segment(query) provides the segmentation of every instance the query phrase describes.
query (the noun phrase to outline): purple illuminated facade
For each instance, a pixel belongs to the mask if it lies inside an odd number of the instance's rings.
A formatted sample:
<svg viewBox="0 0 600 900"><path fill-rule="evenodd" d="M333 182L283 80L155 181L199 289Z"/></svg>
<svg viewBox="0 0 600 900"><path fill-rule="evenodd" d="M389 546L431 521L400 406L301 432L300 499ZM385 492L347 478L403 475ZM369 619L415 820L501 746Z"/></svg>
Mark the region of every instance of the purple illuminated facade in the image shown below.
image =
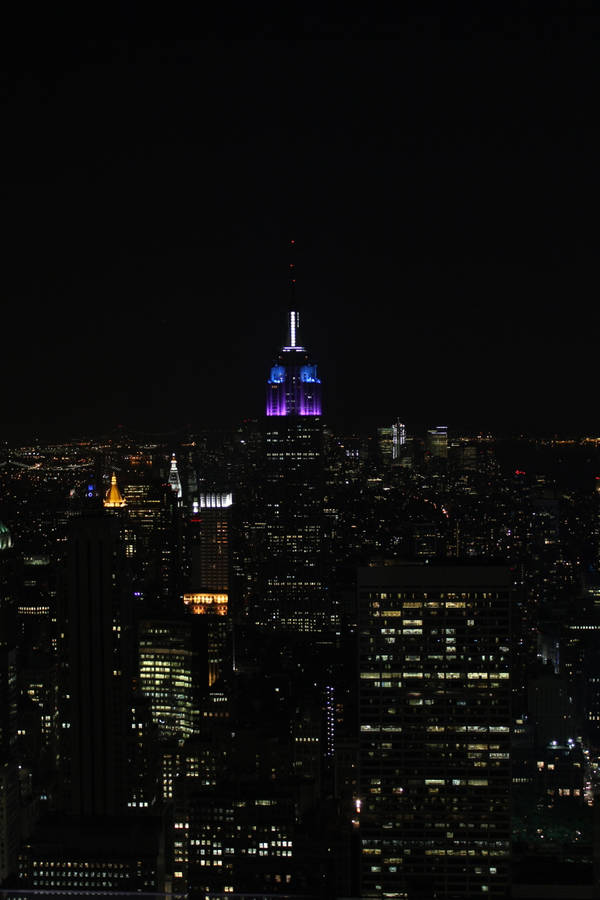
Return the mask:
<svg viewBox="0 0 600 900"><path fill-rule="evenodd" d="M317 366L309 360L308 352L297 343L299 322L299 312L292 311L289 315L289 323L288 344L282 348L277 360L271 369L267 385L266 416L318 416L322 414L321 401L321 383L317 373Z"/></svg>

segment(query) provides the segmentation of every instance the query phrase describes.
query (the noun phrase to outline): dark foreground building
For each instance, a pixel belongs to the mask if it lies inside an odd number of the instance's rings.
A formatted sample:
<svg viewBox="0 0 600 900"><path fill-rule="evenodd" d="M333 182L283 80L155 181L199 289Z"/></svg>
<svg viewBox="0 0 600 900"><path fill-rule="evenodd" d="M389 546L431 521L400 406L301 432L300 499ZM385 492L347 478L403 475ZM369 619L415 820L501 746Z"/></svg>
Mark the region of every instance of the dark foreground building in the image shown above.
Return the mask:
<svg viewBox="0 0 600 900"><path fill-rule="evenodd" d="M19 858L19 874L21 883L35 889L73 892L98 891L153 892L165 884L164 822L159 818L134 816L79 818L64 816L48 817L32 838L23 844Z"/></svg>

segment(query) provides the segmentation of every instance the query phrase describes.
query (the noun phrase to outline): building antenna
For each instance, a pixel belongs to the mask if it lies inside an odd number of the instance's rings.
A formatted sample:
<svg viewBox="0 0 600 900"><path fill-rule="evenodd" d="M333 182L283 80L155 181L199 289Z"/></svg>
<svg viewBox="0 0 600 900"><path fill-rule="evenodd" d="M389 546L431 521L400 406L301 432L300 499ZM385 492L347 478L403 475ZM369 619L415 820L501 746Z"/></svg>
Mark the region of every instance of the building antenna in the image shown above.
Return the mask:
<svg viewBox="0 0 600 900"><path fill-rule="evenodd" d="M288 346L292 347L296 347L297 330L299 326L299 315L295 308L295 304L296 266L293 260L295 255L295 240L291 238L289 248L292 261L288 265L289 273L290 302L289 323L289 337Z"/></svg>

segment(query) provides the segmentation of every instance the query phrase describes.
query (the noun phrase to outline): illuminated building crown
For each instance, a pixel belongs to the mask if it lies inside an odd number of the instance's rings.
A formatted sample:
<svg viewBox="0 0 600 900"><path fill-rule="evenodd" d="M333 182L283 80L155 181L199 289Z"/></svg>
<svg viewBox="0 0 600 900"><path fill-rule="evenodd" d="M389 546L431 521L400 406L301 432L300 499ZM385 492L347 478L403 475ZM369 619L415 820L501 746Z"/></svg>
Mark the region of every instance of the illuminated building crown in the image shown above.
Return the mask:
<svg viewBox="0 0 600 900"><path fill-rule="evenodd" d="M125 498L123 498L117 485L116 475L113 471L111 478L111 485L104 500L104 508L123 508L126 504Z"/></svg>
<svg viewBox="0 0 600 900"><path fill-rule="evenodd" d="M307 351L299 342L299 312L290 310L289 316L287 344L282 349L277 360L271 369L267 385L266 416L284 416L288 415L311 416L321 415L321 382L317 374L317 365L310 361Z"/></svg>
<svg viewBox="0 0 600 900"><path fill-rule="evenodd" d="M168 482L171 488L179 500L182 496L182 488L177 466L175 454L172 454L171 464Z"/></svg>

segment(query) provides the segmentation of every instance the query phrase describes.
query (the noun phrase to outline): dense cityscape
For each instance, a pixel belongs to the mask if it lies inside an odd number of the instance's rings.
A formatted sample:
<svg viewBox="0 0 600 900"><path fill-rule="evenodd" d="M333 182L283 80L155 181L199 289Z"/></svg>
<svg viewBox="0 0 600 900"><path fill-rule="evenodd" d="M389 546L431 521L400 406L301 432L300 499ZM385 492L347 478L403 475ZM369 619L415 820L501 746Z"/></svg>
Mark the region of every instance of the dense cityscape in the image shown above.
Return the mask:
<svg viewBox="0 0 600 900"><path fill-rule="evenodd" d="M600 438L465 433L449 424L406 425L394 412L371 433L336 433L327 422L327 385L296 311L290 311L283 345L266 369L266 414L224 427L148 435L118 428L109 436L3 445L0 463L0 881L4 897L72 896L134 892L177 897L434 898L593 897L597 888L600 739Z"/></svg>

